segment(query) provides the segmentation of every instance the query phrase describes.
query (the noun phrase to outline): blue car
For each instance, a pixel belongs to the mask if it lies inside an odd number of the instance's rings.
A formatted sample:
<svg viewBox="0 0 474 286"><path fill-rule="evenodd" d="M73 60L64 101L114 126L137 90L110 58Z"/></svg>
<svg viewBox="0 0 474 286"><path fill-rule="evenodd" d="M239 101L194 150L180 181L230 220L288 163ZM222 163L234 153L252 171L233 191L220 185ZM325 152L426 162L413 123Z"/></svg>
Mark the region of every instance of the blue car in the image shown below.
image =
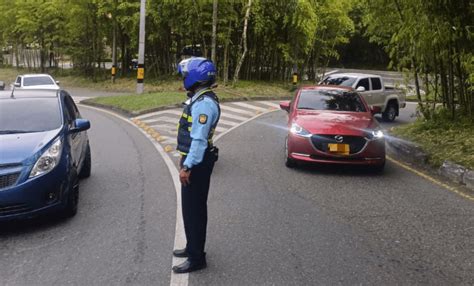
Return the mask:
<svg viewBox="0 0 474 286"><path fill-rule="evenodd" d="M91 173L91 154L88 137L86 132L90 127L90 122L82 118L71 96L65 90L14 90L13 92L0 92L0 221L27 218L46 213L57 212L67 217L73 217L77 212L79 193L79 179L89 177Z"/></svg>

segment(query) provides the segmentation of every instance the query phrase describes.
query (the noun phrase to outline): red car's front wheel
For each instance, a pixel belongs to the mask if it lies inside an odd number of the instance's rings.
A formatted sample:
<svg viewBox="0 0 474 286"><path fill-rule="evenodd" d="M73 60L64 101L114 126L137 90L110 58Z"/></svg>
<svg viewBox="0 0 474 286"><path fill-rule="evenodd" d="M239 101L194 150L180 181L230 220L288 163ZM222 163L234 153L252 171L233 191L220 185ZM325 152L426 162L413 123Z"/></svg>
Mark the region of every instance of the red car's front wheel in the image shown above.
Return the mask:
<svg viewBox="0 0 474 286"><path fill-rule="evenodd" d="M286 137L285 142L285 163L286 167L291 168L292 168L296 167L296 163L294 159L292 159L289 157L288 144L288 137Z"/></svg>

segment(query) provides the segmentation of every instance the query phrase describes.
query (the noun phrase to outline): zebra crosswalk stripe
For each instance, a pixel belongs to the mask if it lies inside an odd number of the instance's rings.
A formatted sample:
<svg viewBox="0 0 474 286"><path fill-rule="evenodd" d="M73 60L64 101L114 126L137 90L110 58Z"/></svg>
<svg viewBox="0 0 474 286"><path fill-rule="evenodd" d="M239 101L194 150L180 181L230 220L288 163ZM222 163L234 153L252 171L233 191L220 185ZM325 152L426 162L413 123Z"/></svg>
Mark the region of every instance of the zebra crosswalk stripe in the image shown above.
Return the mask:
<svg viewBox="0 0 474 286"><path fill-rule="evenodd" d="M251 116L255 115L255 113L253 112L238 108L234 108L226 105L222 105L221 108L221 110L226 111L234 112L239 114Z"/></svg>
<svg viewBox="0 0 474 286"><path fill-rule="evenodd" d="M231 104L237 105L241 107L243 107L247 109L251 109L261 111L266 111L266 109L261 107L257 106L242 102L234 102Z"/></svg>

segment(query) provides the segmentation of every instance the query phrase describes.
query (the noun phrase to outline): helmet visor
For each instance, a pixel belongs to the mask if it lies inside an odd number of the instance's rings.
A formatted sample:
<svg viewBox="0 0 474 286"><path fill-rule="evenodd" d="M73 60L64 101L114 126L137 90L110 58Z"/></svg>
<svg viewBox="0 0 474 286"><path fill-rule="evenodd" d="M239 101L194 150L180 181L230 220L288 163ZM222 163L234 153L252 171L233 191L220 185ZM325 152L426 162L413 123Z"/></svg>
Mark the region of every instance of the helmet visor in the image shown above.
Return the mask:
<svg viewBox="0 0 474 286"><path fill-rule="evenodd" d="M182 60L178 65L178 72L182 77L183 79L187 77L189 73L188 71L188 67L189 59L184 59L186 60Z"/></svg>

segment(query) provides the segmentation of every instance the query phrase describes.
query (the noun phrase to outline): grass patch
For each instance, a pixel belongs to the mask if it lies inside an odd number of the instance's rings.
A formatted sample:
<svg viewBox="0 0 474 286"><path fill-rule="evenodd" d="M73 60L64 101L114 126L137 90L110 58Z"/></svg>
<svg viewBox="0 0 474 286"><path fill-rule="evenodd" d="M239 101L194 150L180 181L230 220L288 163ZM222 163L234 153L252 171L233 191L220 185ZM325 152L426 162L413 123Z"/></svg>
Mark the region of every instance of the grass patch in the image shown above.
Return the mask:
<svg viewBox="0 0 474 286"><path fill-rule="evenodd" d="M115 96L99 97L92 99L92 102L98 103L109 106L118 107L130 112L138 112L164 106L168 106L180 103L187 99L184 91L178 91L180 82L179 80L175 82L166 82L164 86L174 87L174 91L162 91L138 95L134 94ZM222 87L220 86L214 89L220 99L226 99L230 100L235 99L250 99L258 97L261 98L282 98L291 96L291 93L280 84L269 84L250 82L245 82L245 81L234 87Z"/></svg>
<svg viewBox="0 0 474 286"><path fill-rule="evenodd" d="M130 95L103 97L95 98L91 101L105 105L117 107L131 112L134 111L139 111L154 108L154 107L167 106L175 104L182 102L184 98L182 92L163 92L159 93L150 93L138 95L134 94Z"/></svg>
<svg viewBox="0 0 474 286"><path fill-rule="evenodd" d="M443 116L429 121L419 120L411 124L395 128L390 132L395 135L419 144L429 155L429 163L436 167L440 166L445 159L462 165L470 169L474 169L474 121L467 119L459 119L452 121Z"/></svg>
<svg viewBox="0 0 474 286"><path fill-rule="evenodd" d="M117 78L115 83L112 83L109 76L105 74L98 76L100 80L93 81L89 78L78 75L72 70L53 70L49 72L61 82L61 86L65 89L74 88L85 88L94 90L131 93L129 95L111 96L92 99L92 101L104 105L116 107L123 109L130 112L138 112L154 108L178 104L186 99L185 93L182 89L182 82L179 77L170 77L162 79L157 79L149 78L145 80L145 94L139 95L134 94L136 87L136 81L135 76L121 78ZM215 90L220 99L250 99L258 97L261 98L279 98L290 97L292 94L291 89L292 85L288 83L278 82L248 81L241 80L234 86L229 85L225 86L222 82L218 82L219 86ZM0 80L4 80L6 84L13 82L18 74L29 73L33 73L25 69L0 68Z"/></svg>

